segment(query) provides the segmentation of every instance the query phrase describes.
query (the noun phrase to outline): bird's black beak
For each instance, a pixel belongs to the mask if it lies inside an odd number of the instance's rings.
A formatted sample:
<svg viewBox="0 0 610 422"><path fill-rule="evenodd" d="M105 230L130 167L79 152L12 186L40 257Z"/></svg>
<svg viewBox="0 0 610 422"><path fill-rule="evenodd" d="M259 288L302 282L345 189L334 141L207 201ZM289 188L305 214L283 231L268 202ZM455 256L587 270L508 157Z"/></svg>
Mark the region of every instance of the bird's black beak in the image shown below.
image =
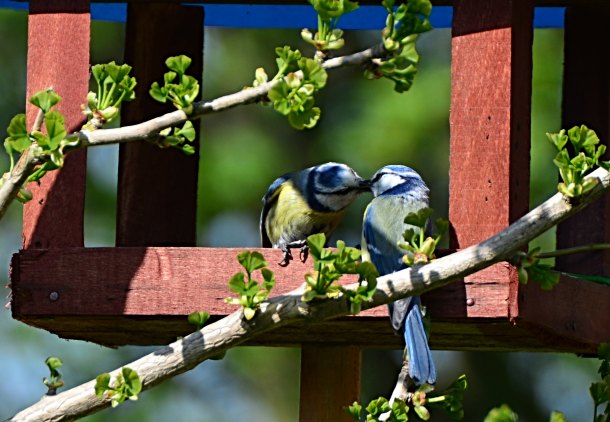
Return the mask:
<svg viewBox="0 0 610 422"><path fill-rule="evenodd" d="M360 179L358 182L358 189L361 191L371 191L371 181L368 179Z"/></svg>

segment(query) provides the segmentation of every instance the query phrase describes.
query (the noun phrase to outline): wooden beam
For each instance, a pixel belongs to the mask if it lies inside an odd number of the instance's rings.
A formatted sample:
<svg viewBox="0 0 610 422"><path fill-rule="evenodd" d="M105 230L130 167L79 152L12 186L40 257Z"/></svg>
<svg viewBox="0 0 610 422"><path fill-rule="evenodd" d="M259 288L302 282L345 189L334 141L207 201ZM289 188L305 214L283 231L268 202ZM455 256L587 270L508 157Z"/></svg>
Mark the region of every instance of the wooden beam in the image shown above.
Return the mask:
<svg viewBox="0 0 610 422"><path fill-rule="evenodd" d="M119 156L119 177L117 209L117 229L116 242L118 246L194 246L196 242L196 219L199 143L198 135L194 144L197 153L188 157L177 149L163 150L153 145L142 142L121 145ZM129 4L126 40L125 62L133 66L133 72L138 82L135 101L125 104L122 116L122 125L138 123L172 110L172 104L162 104L153 100L148 92L153 81L162 83L164 74L168 71L164 61L169 57L184 54L193 60L188 72L200 81L203 70L203 8L160 3ZM199 135L198 122L194 123Z"/></svg>
<svg viewBox="0 0 610 422"><path fill-rule="evenodd" d="M566 18L564 52L564 69L562 127L568 129L576 125L584 124L595 130L603 143L609 146L610 124L608 118L610 111L610 49L607 43L591 42L610 38L610 28L607 23L610 18L610 5L606 4L591 6L576 5L566 9ZM537 285L529 286L522 292L522 306L524 317L565 337L588 339L610 338L610 291L607 287L576 279L562 278L561 282L551 291L542 291ZM575 216L557 226L557 248L566 248L591 243L610 242L610 224L608 217L610 210L610 196L606 195ZM610 275L610 251L601 251L556 258L556 267L563 271L593 275Z"/></svg>
<svg viewBox="0 0 610 422"><path fill-rule="evenodd" d="M603 144L610 145L610 60L610 47L605 43L596 43L591 40L610 39L610 28L607 23L610 18L610 3L603 6L591 7L574 6L566 9L566 20L564 54L564 72L562 122L562 127L568 129L576 125L584 124L596 131ZM560 224L557 229L557 248L564 248L593 243L610 242L610 222L607 217L610 212L610 196L606 196L590 206L576 217ZM610 250L568 256L557 259L557 267L562 270L595 275L610 275Z"/></svg>
<svg viewBox="0 0 610 422"><path fill-rule="evenodd" d="M56 108L65 116L66 129L69 133L78 130L86 120L81 110L81 104L85 104L89 80L89 59L90 25L89 1L56 1L32 0L30 4L28 24L27 99L38 91L52 87L63 99ZM38 183L31 183L27 186L35 198L24 206L23 226L23 248L49 248L83 246L83 233L86 163L86 150L81 150L67 155L63 169L49 173ZM28 103L26 108L28 128L32 128L38 109Z"/></svg>
<svg viewBox="0 0 610 422"><path fill-rule="evenodd" d="M462 248L472 245L503 229L529 209L529 175L530 117L532 61L531 53L533 36L533 1L509 0L488 1L484 0L461 0L455 2L452 36L452 91L450 125L450 190L449 211L451 248ZM500 291L489 305L495 307L491 314L513 318L518 315L516 273L507 264L498 264L466 278L460 300L464 314L472 317L483 316L468 305L486 299L475 291L486 284L495 284Z"/></svg>
<svg viewBox="0 0 610 422"><path fill-rule="evenodd" d="M360 401L360 393L361 383L360 378L362 362L361 351L358 347L351 346L303 345L301 352L301 387L299 417L299 422L350 422L354 419L344 411L343 407L351 405L355 401Z"/></svg>
<svg viewBox="0 0 610 422"><path fill-rule="evenodd" d="M234 311L236 307L225 303L223 299L231 295L227 285L229 277L241 269L235 258L242 249L224 248L192 248L131 247L127 248L67 248L59 250L25 250L13 256L11 276L13 318L50 331L62 337L86 340L113 346L128 344L144 345L164 344L193 330L185 318L191 311L206 310L217 319ZM456 289L460 282L434 292L436 299L428 304L432 315L431 346L436 349L461 350L517 350L595 352L597 341L562 337L552 330L545 330L521 320L511 321L506 317L473 318L461 313L462 304L454 301ZM401 348L402 339L394 334L389 325L386 307L382 306L360 314L318 324L298 324L265 334L248 344L285 345L312 343L322 345ZM280 250L257 249L266 256L278 281L273 296L286 293L300 286L305 273L311 270L311 264L294 261L286 268L276 265L282 258ZM482 297L497 295L497 285L483 283L477 286ZM354 282L354 277L345 277L344 283Z"/></svg>

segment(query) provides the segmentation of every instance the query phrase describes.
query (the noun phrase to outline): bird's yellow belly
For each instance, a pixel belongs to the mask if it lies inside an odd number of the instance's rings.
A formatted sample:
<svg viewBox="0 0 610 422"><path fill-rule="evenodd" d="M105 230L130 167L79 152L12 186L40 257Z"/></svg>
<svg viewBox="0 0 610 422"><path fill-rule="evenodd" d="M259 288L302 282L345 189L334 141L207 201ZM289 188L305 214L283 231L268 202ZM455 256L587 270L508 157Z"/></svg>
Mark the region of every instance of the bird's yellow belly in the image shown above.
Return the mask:
<svg viewBox="0 0 610 422"><path fill-rule="evenodd" d="M272 244L276 247L280 247L289 243L300 240L304 240L309 235L317 233L325 233L329 237L335 229L345 211L333 212L321 212L313 210L308 206L305 200L297 190L291 187L285 187L280 193L277 202L269 211L265 224L265 228Z"/></svg>

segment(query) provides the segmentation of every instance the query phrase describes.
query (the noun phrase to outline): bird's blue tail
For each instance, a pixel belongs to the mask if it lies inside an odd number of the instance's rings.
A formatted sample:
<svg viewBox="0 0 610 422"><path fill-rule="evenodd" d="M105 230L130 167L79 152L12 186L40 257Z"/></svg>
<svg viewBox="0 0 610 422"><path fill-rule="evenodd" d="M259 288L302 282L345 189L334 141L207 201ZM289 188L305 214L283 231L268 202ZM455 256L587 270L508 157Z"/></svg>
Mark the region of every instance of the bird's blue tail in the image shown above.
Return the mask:
<svg viewBox="0 0 610 422"><path fill-rule="evenodd" d="M418 386L425 383L430 384L435 384L437 375L430 348L429 347L423 323L419 296L408 298L409 302L404 320L404 338L406 343L409 366L409 375Z"/></svg>

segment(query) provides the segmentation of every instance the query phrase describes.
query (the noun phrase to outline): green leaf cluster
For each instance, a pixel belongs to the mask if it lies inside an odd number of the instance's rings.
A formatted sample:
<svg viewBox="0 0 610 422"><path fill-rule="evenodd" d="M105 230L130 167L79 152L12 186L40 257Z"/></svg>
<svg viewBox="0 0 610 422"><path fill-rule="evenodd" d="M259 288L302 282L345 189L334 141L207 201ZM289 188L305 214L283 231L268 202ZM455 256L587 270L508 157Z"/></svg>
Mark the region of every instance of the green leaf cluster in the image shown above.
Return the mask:
<svg viewBox="0 0 610 422"><path fill-rule="evenodd" d="M412 0L399 4L394 0L383 0L382 4L388 13L385 27L382 32L383 45L389 56L382 59L374 60L365 71L365 76L369 79L387 78L393 81L395 91L400 93L408 91L412 86L417 70L416 66L419 61L419 55L416 49L416 42L419 35L432 29L429 19L432 10L432 6L429 0Z"/></svg>
<svg viewBox="0 0 610 422"><path fill-rule="evenodd" d="M314 127L319 119L321 112L319 107L315 107L314 93L325 86L327 79L327 73L317 61L302 56L298 50L292 50L287 46L276 48L278 72L272 80L279 80L268 93L268 97L276 111L288 117L289 123L295 128L300 130ZM263 69L257 69L255 85L268 81Z"/></svg>
<svg viewBox="0 0 610 422"><path fill-rule="evenodd" d="M458 420L462 420L464 416L463 403L463 397L468 385L467 379L465 374L462 374L451 383L447 388L428 397L427 400L429 407L434 408L440 408L445 410L451 418Z"/></svg>
<svg viewBox="0 0 610 422"><path fill-rule="evenodd" d="M43 378L43 384L48 387L47 395L52 395L56 394L56 390L64 385L61 374L58 370L63 364L59 358L55 357L49 357L44 361L49 370L50 374L49 378Z"/></svg>
<svg viewBox="0 0 610 422"><path fill-rule="evenodd" d="M187 120L184 124L182 128L169 127L159 132L159 137L152 142L161 148L166 148L173 147L181 150L188 155L193 155L195 152L195 148L192 143L196 137L196 131L191 121Z"/></svg>
<svg viewBox="0 0 610 422"><path fill-rule="evenodd" d="M36 129L29 132L26 127L26 114L17 114L11 121L7 130L9 136L5 139L4 146L10 158L10 172L15 167L14 154L21 154L30 149L31 154L39 161L43 163L28 177L27 182L37 181L49 171L61 168L64 162L64 149L78 144L78 137L67 135L64 116L60 112L50 109L60 102L61 97L51 89L38 92L28 100L41 111L43 118L44 127L46 134ZM16 198L22 202L26 202L31 198L31 194L23 187ZM0 179L1 184L3 179Z"/></svg>
<svg viewBox="0 0 610 422"><path fill-rule="evenodd" d="M403 234L404 241L397 246L406 251L402 261L408 266L410 266L429 263L435 257L434 252L439 241L448 229L448 221L440 218L436 219L434 225L435 225L437 234L433 236L425 236L425 228L429 219L433 212L433 208L424 208L414 213L410 213L404 218L404 223L415 227L406 230Z"/></svg>
<svg viewBox="0 0 610 422"><path fill-rule="evenodd" d="M229 288L234 292L238 294L238 298L229 298L225 299L226 303L243 306L245 320L251 320L254 316L261 303L268 298L275 284L275 277L273 272L267 268L268 263L264 259L263 255L255 251L244 251L239 254L237 259L240 264L245 269L246 273L240 272L232 276L229 282ZM252 274L259 269L263 279L262 284L252 278Z"/></svg>
<svg viewBox="0 0 610 422"><path fill-rule="evenodd" d="M96 396L101 398L106 394L111 400L112 407L114 407L126 400L138 400L138 395L141 391L142 385L140 378L137 372L127 367L123 367L112 384L111 383L111 377L109 373L103 373L96 377L95 392Z"/></svg>
<svg viewBox="0 0 610 422"><path fill-rule="evenodd" d="M128 76L133 68L126 64L118 65L113 61L106 64L100 64L92 66L91 73L96 82L97 88L97 92L89 92L87 96L87 105L82 107L84 113L90 122L94 118L99 121L102 125L111 121L119 116L121 102L131 101L136 98L134 89L137 84L135 77ZM85 128L92 130L96 128L94 125L86 125Z"/></svg>
<svg viewBox="0 0 610 422"><path fill-rule="evenodd" d="M550 290L559 283L560 277L560 273L553 270L553 265L542 263L539 257L540 252L540 248L538 247L527 252L519 251L513 257L510 262L517 267L519 282L522 284L527 284L529 280L531 280L537 283L545 290Z"/></svg>
<svg viewBox="0 0 610 422"><path fill-rule="evenodd" d="M606 150L606 145L598 145L600 141L595 132L584 125L571 127L567 132L563 129L557 133L546 133L549 140L554 146L558 152L553 162L559 169L560 174L563 181L558 184L558 191L569 198L575 198L591 190L598 183L597 179L585 179L586 175L598 166L610 171L610 161L601 161L600 159ZM571 146L573 154L568 151L568 141Z"/></svg>
<svg viewBox="0 0 610 422"><path fill-rule="evenodd" d="M463 418L464 414L463 409L463 395L467 387L466 375L462 375L457 378L444 390L433 395L429 395L435 387L425 384L421 386L411 394L408 400L411 405L411 407L403 401L398 399L391 405L386 398L380 397L371 401L366 408L366 414L362 415L362 405L355 401L352 405L343 409L357 421L363 420L363 416L365 421L408 421L410 415L420 420L428 421L431 416L430 412L426 406L433 408L441 408L446 410L451 418L459 420ZM409 413L412 408L414 415Z"/></svg>
<svg viewBox="0 0 610 422"><path fill-rule="evenodd" d="M344 44L343 31L336 27L341 16L358 9L358 3L347 0L308 0L317 12L318 18L318 30L314 35L306 28L300 33L304 41L314 46L319 51L324 53L330 50L336 50L342 48Z"/></svg>
<svg viewBox="0 0 610 422"><path fill-rule="evenodd" d="M192 105L199 93L199 82L194 76L186 75L186 71L193 61L185 55L178 55L180 56L169 57L165 62L170 71L164 74L164 85L162 86L157 82L153 83L149 91L150 95L157 101L165 104L169 99L177 109L181 109L188 114L192 111Z"/></svg>
<svg viewBox="0 0 610 422"><path fill-rule="evenodd" d="M314 273L306 273L305 278L306 285L302 300L309 301L316 299L332 298L337 297L342 293L347 295L350 301L350 309L352 313L359 313L362 303L371 299L376 289L378 273L374 265L369 262L360 262L361 254L360 250L352 247L347 247L343 241L338 240L336 250L325 249L326 237L324 233L310 235L307 239L309 251L314 261ZM344 274L359 274L359 287L355 290L349 290L336 283Z"/></svg>
<svg viewBox="0 0 610 422"><path fill-rule="evenodd" d="M409 408L402 400L396 400L391 406L386 398L380 396L379 398L372 400L365 409L366 413L362 416L362 407L359 403L355 402L350 406L344 408L345 411L357 421L361 421L363 416L365 421L382 421L401 422L408 421L408 414Z"/></svg>
<svg viewBox="0 0 610 422"><path fill-rule="evenodd" d="M604 343L599 346L598 354L601 360L600 367L598 371L602 381L592 383L589 390L594 403L594 422L606 422L610 421L610 343ZM600 407L604 406L604 407L600 412Z"/></svg>

